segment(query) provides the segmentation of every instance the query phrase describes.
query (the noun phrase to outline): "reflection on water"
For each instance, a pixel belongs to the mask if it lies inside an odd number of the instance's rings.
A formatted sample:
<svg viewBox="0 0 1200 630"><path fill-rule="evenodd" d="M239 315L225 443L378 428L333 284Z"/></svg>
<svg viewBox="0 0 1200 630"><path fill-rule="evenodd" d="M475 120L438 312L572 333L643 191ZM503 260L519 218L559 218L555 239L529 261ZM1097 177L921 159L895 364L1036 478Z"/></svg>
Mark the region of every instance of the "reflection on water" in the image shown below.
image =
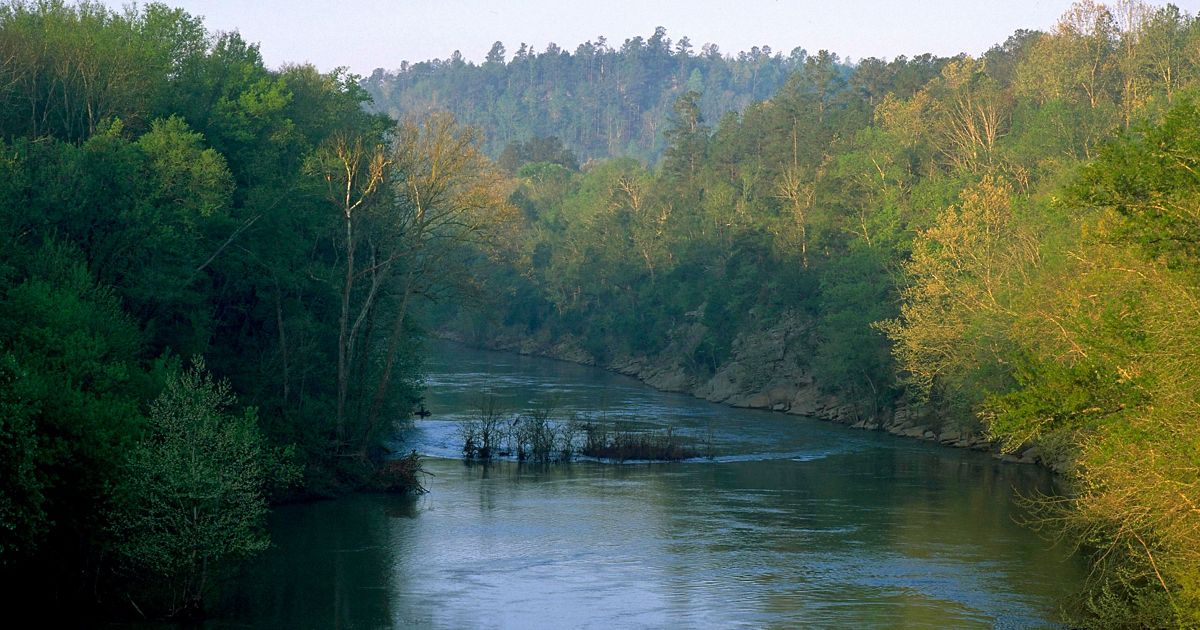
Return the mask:
<svg viewBox="0 0 1200 630"><path fill-rule="evenodd" d="M453 455L456 420L470 415L484 389L516 409L552 402L564 413L588 414L715 436L717 458L673 464L614 465L589 462L543 467L501 461L486 467L444 457L427 459L429 495L414 499L370 495L280 509L272 516L273 549L227 590L219 625L290 628L377 627L1046 627L1056 599L1082 580L1081 565L1017 525L1016 491L1050 490L1048 477L1037 468L1001 465L988 457L777 414L730 409L655 391L607 373L563 363L473 351L446 344L431 367L427 405L436 415L410 428L407 443L431 455Z"/></svg>

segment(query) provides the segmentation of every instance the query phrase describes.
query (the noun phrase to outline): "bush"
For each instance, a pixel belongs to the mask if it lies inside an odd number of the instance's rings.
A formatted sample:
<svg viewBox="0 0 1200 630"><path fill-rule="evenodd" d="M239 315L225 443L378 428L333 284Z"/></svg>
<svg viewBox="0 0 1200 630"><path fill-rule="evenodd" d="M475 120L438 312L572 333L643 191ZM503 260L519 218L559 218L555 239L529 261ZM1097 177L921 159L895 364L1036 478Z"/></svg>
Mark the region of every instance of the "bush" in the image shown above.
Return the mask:
<svg viewBox="0 0 1200 630"><path fill-rule="evenodd" d="M170 375L164 391L152 404L147 436L129 451L125 464L126 472L118 488L118 502L111 519L119 555L129 569L155 576L167 600L164 605L171 616L195 617L202 614L204 597L211 575L223 560L254 555L266 549L269 541L263 527L267 509L265 491L273 481L290 482L299 474L283 455L266 447L253 407L236 414L229 412L235 401L228 382L214 380L199 358L190 370Z"/></svg>
<svg viewBox="0 0 1200 630"><path fill-rule="evenodd" d="M670 427L662 432L638 432L615 429L611 431L602 427L589 423L584 425L585 442L581 452L585 456L619 461L638 460L665 461L677 461L699 457L699 451L691 446L683 443Z"/></svg>
<svg viewBox="0 0 1200 630"><path fill-rule="evenodd" d="M377 468L372 486L378 491L403 494L423 494L427 491L421 482L420 475L425 472L422 468L419 455L415 450L406 455L399 458L386 461Z"/></svg>

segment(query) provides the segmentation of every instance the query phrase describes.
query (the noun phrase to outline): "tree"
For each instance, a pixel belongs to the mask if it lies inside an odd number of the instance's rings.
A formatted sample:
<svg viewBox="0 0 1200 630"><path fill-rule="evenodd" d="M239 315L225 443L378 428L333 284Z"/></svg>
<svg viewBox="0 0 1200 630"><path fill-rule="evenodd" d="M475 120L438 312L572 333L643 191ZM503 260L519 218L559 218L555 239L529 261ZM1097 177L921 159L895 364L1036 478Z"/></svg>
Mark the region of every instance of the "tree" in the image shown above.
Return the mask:
<svg viewBox="0 0 1200 630"><path fill-rule="evenodd" d="M672 42L661 27L647 37L633 37L614 50L603 37L579 45L572 53L550 43L540 54L526 44L508 51L500 42L493 43L480 65L458 65L453 58L404 65L396 72L376 71L362 84L374 98L373 108L399 119L438 110L453 113L458 121L486 130L480 149L497 159L512 141L555 136L582 161L627 155L647 162L659 160L667 144L662 132L668 126L673 102L688 90L703 93L697 103L707 119L715 121L724 113L740 111L754 101L768 96L786 80L789 72L803 65L802 57L785 58L762 47L736 57L723 57L715 46L707 45L699 56L686 36Z"/></svg>
<svg viewBox="0 0 1200 630"><path fill-rule="evenodd" d="M155 11L157 32L147 32L140 12L118 13L99 3L83 2L76 7L60 2L14 2L0 6L0 98L0 136L47 135L80 142L119 116L134 127L144 123L158 93L152 86L165 84L176 42L160 28L173 19L187 19L181 12L173 16L167 11ZM171 35L182 35L186 26Z"/></svg>
<svg viewBox="0 0 1200 630"><path fill-rule="evenodd" d="M1118 35L1116 20L1109 8L1092 0L1077 0L1060 19L1057 30L1068 58L1066 79L1085 93L1089 104L1093 109L1101 105L1109 96L1109 91L1112 87L1114 67L1113 54Z"/></svg>
<svg viewBox="0 0 1200 630"><path fill-rule="evenodd" d="M820 171L813 177L809 177L798 165L785 168L776 184L776 195L784 204L785 208L791 219L781 231L785 234L795 234L798 239L802 266L807 269L809 265L808 252L808 224L810 220L809 214L813 206L816 182L812 180L820 178Z"/></svg>
<svg viewBox="0 0 1200 630"><path fill-rule="evenodd" d="M1117 51L1120 35L1116 19L1108 6L1088 0L1079 0L1063 15L1053 32L1041 37L1029 47L1029 52L1018 66L1015 87L1016 94L1030 99L1039 106L1039 116L1054 120L1053 138L1077 138L1070 144L1076 156L1089 156L1091 150L1110 134L1121 119L1122 95L1138 98L1139 82L1130 74L1128 83L1122 85L1121 58ZM1125 113L1131 115L1132 110L1127 108Z"/></svg>
<svg viewBox="0 0 1200 630"><path fill-rule="evenodd" d="M1030 280L1029 298L1035 305L1022 307L1011 328L1019 333L1016 346L1003 357L1015 367L1015 384L1009 391L990 394L980 408L989 430L1010 451L1031 443L1064 465L1067 494L1039 499L1040 525L1078 545L1094 567L1071 612L1073 625L1084 627L1194 627L1200 620L1200 473L1195 464L1200 456L1200 443L1195 439L1200 402L1200 353L1196 322L1200 306L1194 275L1146 258L1135 243L1122 243L1112 229L1122 221L1113 211L1086 208L1086 239L1076 244L1060 268L1039 270Z"/></svg>
<svg viewBox="0 0 1200 630"><path fill-rule="evenodd" d="M515 173L524 165L530 163L545 163L558 164L569 170L575 171L579 169L578 160L570 150L564 147L559 137L536 137L525 141L515 141L507 145L497 161L499 166L510 173Z"/></svg>
<svg viewBox="0 0 1200 630"><path fill-rule="evenodd" d="M675 101L669 127L664 133L667 145L663 166L664 173L669 177L681 182L687 182L697 175L700 164L704 161L709 131L704 122L699 103L700 93L688 90Z"/></svg>
<svg viewBox="0 0 1200 630"><path fill-rule="evenodd" d="M344 255L342 279L340 285L340 305L338 321L337 366L337 408L335 424L335 437L338 450L346 443L347 403L350 389L350 369L355 360L361 330L372 312L387 269L394 260L391 256L381 260L362 224L385 180L388 161L381 146L370 147L364 139L338 136L315 158L311 167L325 180L328 201L337 209L342 230L339 241ZM365 296L359 296L355 289L364 274L370 279L370 285ZM359 269L359 246L365 242L368 247L365 269Z"/></svg>
<svg viewBox="0 0 1200 630"><path fill-rule="evenodd" d="M1138 40L1141 63L1140 68L1149 81L1158 84L1165 94L1168 103L1171 103L1180 82L1184 75L1188 28L1188 16L1180 11L1178 7L1169 4L1154 11L1145 23Z"/></svg>
<svg viewBox="0 0 1200 630"><path fill-rule="evenodd" d="M1161 124L1129 135L1125 141L1105 147L1097 161L1087 166L1074 191L1080 199L1091 206L1114 210L1124 219L1115 229L1117 235L1124 240L1138 244L1148 255L1161 258L1173 267L1185 266L1193 269L1200 260L1200 208L1196 203L1196 169L1200 164L1200 106L1192 99L1181 99L1165 116Z"/></svg>
<svg viewBox="0 0 1200 630"><path fill-rule="evenodd" d="M872 328L870 324L894 313L894 285L883 268L884 252L873 247L854 247L834 265L828 265L821 278L820 317L817 324L820 343L812 359L816 374L820 374L822 387L849 395L853 404L869 418L877 418L882 407L896 391L893 387L894 369L889 356L889 346L879 331Z"/></svg>
<svg viewBox="0 0 1200 630"><path fill-rule="evenodd" d="M73 580L90 578L71 563L91 564L100 546L98 515L106 510L124 451L140 431L139 397L144 374L135 361L142 336L110 290L95 283L74 247L52 240L35 251L27 265L27 278L10 286L0 278L0 409L5 417L0 426L0 451L4 456L4 478L0 488L0 568L21 567L20 561L36 556L43 561L28 571L25 580L49 588L39 578L49 576L61 587L75 586Z"/></svg>
<svg viewBox="0 0 1200 630"><path fill-rule="evenodd" d="M202 612L203 599L212 575L224 560L254 555L266 549L269 541L263 527L267 508L265 492L269 482L293 479L297 471L268 447L259 429L256 411L249 407L239 414L232 412L235 398L227 381L215 380L198 357L189 369L169 375L165 389L151 405L146 436L128 452L124 473L117 490L119 502L110 519L118 539L117 550L132 569L148 571L165 580L171 614L195 615Z"/></svg>
<svg viewBox="0 0 1200 630"><path fill-rule="evenodd" d="M962 192L960 205L946 209L938 218L937 224L919 235L913 245L912 259L903 265L908 284L901 290L902 304L899 318L876 324L892 339L894 356L910 384L926 395L936 391L953 399L980 391L980 370L996 364L1004 345L1005 319L1012 315L1004 296L1010 279L1037 260L1037 242L1012 219L1011 189L1005 182L989 177Z"/></svg>
<svg viewBox="0 0 1200 630"><path fill-rule="evenodd" d="M975 172L990 166L996 143L1006 131L1009 106L1005 95L982 70L982 65L969 57L949 63L943 68L941 80L933 83L933 89L938 90L938 118L934 124L941 151L953 167Z"/></svg>
<svg viewBox="0 0 1200 630"><path fill-rule="evenodd" d="M365 422L357 436L358 452L364 456L376 436L402 348L407 340L406 328L414 296L434 297L438 292L463 287L467 268L458 264L467 244L485 248L503 241L504 228L516 219L515 208L507 202L507 184L494 164L481 153L476 130L458 125L449 114L433 114L420 121L406 120L399 125L387 157L390 187L387 205L378 219L377 241L388 264L377 273L387 273L390 326L380 324L387 333L379 360L381 365Z"/></svg>
<svg viewBox="0 0 1200 630"><path fill-rule="evenodd" d="M1200 337L1195 322L1200 315L1200 295L1196 287L1198 183L1195 166L1200 157L1200 118L1189 101L1179 99L1159 124L1130 133L1106 149L1067 186L1060 207L1069 209L1067 228L1040 234L1041 247L1055 245L1041 264L998 276L1003 317L954 333L960 344L989 330L1000 333L1008 345L993 355L1007 366L1012 378L1002 388L986 387L978 409L990 432L1010 451L1031 443L1064 465L1069 493L1036 503L1043 511L1041 525L1069 537L1092 562L1093 570L1072 612L1074 624L1087 627L1195 627L1200 621L1200 474L1200 443L1195 438L1200 410ZM982 294L955 284L962 299Z"/></svg>
<svg viewBox="0 0 1200 630"><path fill-rule="evenodd" d="M485 63L503 65L505 61L506 48L501 41L494 42L485 59Z"/></svg>
<svg viewBox="0 0 1200 630"><path fill-rule="evenodd" d="M22 381L25 376L15 358L9 353L0 354L0 525L0 565L8 564L16 556L31 554L41 541L47 526L48 516L45 510L45 494L48 483L46 470L38 470L44 467L46 455L39 444L35 402L27 399L21 389Z"/></svg>
<svg viewBox="0 0 1200 630"><path fill-rule="evenodd" d="M1151 14L1151 7L1140 0L1118 0L1112 8L1116 30L1115 37L1115 67L1120 79L1120 101L1124 126L1131 127L1135 113L1140 110L1147 97L1147 78L1141 70L1144 45L1140 41L1146 32L1146 26Z"/></svg>
<svg viewBox="0 0 1200 630"><path fill-rule="evenodd" d="M370 198L356 208L357 193L369 193L372 149L384 146L393 123L362 108L367 95L354 76L297 65L269 71L257 48L235 34L211 35L194 16L158 4L112 12L99 2L0 2L0 393L0 581L17 588L10 595L52 615L95 615L97 603L121 601L133 581L112 574L116 534L108 525L131 446L143 436L145 409L162 388L163 373L154 357L201 353L243 401L261 409L263 431L276 443L295 443L305 451L311 493L338 493L365 481L372 471L355 459L334 457L339 331L351 329L367 304L365 321L392 315L391 286L377 285L376 309L370 309L371 251L390 236ZM343 381L364 415L378 370L357 384L355 369L375 367L381 349L362 328L342 338L360 341L343 362ZM330 185L303 167L322 162L338 173L334 137L363 140L362 178L342 176L342 198L323 203ZM341 312L346 266L351 267L349 318ZM399 391L410 395L416 379L409 370Z"/></svg>

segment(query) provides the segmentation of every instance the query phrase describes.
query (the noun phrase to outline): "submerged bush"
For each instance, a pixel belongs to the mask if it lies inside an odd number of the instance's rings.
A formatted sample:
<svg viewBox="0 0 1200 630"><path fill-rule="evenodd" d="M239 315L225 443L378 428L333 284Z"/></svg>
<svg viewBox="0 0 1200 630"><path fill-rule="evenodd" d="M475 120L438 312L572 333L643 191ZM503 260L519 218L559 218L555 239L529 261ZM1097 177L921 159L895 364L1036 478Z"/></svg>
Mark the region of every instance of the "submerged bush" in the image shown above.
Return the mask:
<svg viewBox="0 0 1200 630"><path fill-rule="evenodd" d="M588 422L583 424L573 415L560 420L555 420L552 406L529 412L508 415L500 411L494 400L489 399L482 402L478 413L470 419L462 422L459 431L464 459L487 462L497 457L512 457L523 462L527 461L539 463L570 462L578 455L600 459L622 461L637 460L660 461L678 461L701 456L700 449L676 435L671 427L660 431L635 431ZM707 445L705 452L712 457L711 436L702 443Z"/></svg>
<svg viewBox="0 0 1200 630"><path fill-rule="evenodd" d="M407 455L387 461L377 468L372 485L377 490L384 492L407 494L423 494L428 492L421 482L421 475L425 472L421 465L419 454L414 450Z"/></svg>
<svg viewBox="0 0 1200 630"><path fill-rule="evenodd" d="M459 432L463 442L462 452L465 458L470 459L488 460L497 454L505 433L504 418L494 398L487 398L481 403L479 413L473 418L462 423Z"/></svg>
<svg viewBox="0 0 1200 630"><path fill-rule="evenodd" d="M589 423L583 426L585 440L581 453L586 456L619 461L638 460L665 461L677 461L699 457L699 451L691 445L685 444L674 432L670 426L664 431L636 431L615 429L611 430Z"/></svg>

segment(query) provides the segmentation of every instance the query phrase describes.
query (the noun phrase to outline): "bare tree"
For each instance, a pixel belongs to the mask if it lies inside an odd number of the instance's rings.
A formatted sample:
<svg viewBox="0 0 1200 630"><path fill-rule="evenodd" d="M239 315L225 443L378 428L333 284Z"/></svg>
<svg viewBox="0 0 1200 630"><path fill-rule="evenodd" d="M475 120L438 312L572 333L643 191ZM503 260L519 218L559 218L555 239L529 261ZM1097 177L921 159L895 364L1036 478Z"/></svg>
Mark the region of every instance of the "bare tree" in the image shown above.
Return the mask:
<svg viewBox="0 0 1200 630"><path fill-rule="evenodd" d="M366 235L362 225L386 179L389 161L382 146L367 146L362 139L337 136L319 153L310 167L321 175L326 183L328 201L338 209L343 229L341 245L344 258L340 295L337 377L337 404L335 432L339 450L346 442L346 409L349 390L349 370L355 358L356 345L362 327L372 310L382 282L381 264L372 248L364 269L358 267L359 247ZM357 281L365 274L371 280L366 294L355 303Z"/></svg>
<svg viewBox="0 0 1200 630"><path fill-rule="evenodd" d="M387 161L390 183L386 208L381 209L376 226L380 249L387 252L387 288L391 303L390 328L380 359L380 369L364 426L357 437L359 453L364 455L379 427L401 350L407 337L405 330L414 298L467 281L465 266L458 264L469 246L488 248L499 240L504 226L515 220L515 211L507 201L507 183L499 171L478 149L479 137L475 129L459 126L450 114L433 114L419 121L409 120L399 124Z"/></svg>

